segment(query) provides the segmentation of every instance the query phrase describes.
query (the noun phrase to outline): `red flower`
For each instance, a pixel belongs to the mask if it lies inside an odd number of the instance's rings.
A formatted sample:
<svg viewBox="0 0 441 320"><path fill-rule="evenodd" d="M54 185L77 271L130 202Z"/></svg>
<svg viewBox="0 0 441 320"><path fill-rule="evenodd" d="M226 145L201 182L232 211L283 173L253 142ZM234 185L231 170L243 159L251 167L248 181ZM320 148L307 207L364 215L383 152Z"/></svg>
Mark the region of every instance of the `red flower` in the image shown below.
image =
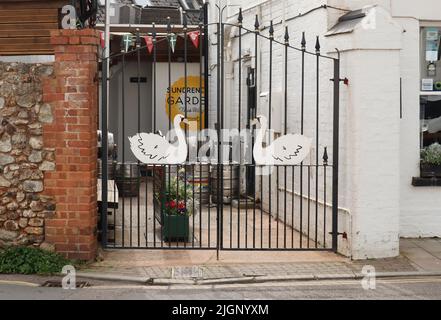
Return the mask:
<svg viewBox="0 0 441 320"><path fill-rule="evenodd" d="M186 208L186 205L184 201L180 201L178 204L178 209L182 210Z"/></svg>
<svg viewBox="0 0 441 320"><path fill-rule="evenodd" d="M177 208L176 207L176 201L173 200L169 202L168 205L171 209Z"/></svg>

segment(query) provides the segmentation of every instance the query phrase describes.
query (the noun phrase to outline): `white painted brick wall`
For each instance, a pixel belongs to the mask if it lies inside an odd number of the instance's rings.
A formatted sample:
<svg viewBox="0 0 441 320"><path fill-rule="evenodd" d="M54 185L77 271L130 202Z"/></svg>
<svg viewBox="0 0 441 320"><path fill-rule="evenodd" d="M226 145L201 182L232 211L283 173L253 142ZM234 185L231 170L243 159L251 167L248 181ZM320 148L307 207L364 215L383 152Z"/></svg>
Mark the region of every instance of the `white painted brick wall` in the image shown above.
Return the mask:
<svg viewBox="0 0 441 320"><path fill-rule="evenodd" d="M398 255L398 233L402 236L441 236L441 224L439 188L413 188L410 183L412 176L418 175L419 148L419 56L419 24L418 19L431 18L430 6L425 10L413 2L392 0L361 0L285 1L267 1L258 6L252 7L244 12L244 26L253 30L255 13L259 15L262 26L268 26L271 19L277 22L291 18L323 4L354 10L366 5L377 4L395 14L395 20L387 19L387 12L383 12L379 20L380 28L371 34L359 30L356 36L347 35L339 37L341 42L323 36L343 12L335 9L319 9L306 16L288 21L292 45L300 46L301 31L306 31L308 49L313 50L316 35L320 36L323 54L335 54L334 46L345 47L350 50L342 54L342 76L350 78L350 85L341 87L340 185L339 203L341 208L339 231L347 231L350 240L339 242L341 252L356 258L376 258ZM332 77L332 64L321 64L320 119L320 148L328 146L330 159L332 159L332 84L326 81ZM289 132L299 132L300 78L300 54L290 54L289 61L288 103L289 107L287 119ZM305 134L314 137L315 107L315 78L314 57L306 59L305 100ZM260 92L268 91L269 48L267 41L261 41L262 46L259 53ZM231 104L225 116L231 127L237 127L238 75L236 61L234 76L234 91L226 93L226 102L231 98ZM283 50L276 45L274 49L273 91L283 89ZM272 190L273 209L276 205L277 192L279 188L279 208L284 208L283 177L277 189L273 178L274 187L268 188L269 182L264 180L264 206L268 211L268 189ZM399 77L403 77L403 120L399 120ZM243 36L243 50L249 49L254 53L254 35ZM284 25L275 25L276 38L283 41ZM237 58L237 40L232 41L233 60ZM414 11L417 16L413 18L400 18L399 15L411 15ZM329 203L332 189L329 182L327 193ZM311 223L315 223L315 203L311 202L314 214ZM246 9L249 2L236 0ZM311 185L315 187L315 172L311 176ZM289 180L286 188L290 193L293 186ZM299 229L298 215L294 220L294 225ZM291 196L287 197L287 207L291 207ZM439 2L428 0L434 8ZM292 218L288 213L286 220L290 225ZM319 229L323 230L323 218L319 223ZM298 181L294 188L299 193ZM301 199L296 196L296 207ZM320 203L319 212L323 212L323 207ZM214 107L211 112L212 118L215 113ZM320 194L324 193L320 183ZM246 88L243 80L243 94ZM215 80L215 67L212 74ZM370 50L351 50L367 48ZM331 181L330 173L326 178ZM400 28L407 32L402 34Z"/></svg>

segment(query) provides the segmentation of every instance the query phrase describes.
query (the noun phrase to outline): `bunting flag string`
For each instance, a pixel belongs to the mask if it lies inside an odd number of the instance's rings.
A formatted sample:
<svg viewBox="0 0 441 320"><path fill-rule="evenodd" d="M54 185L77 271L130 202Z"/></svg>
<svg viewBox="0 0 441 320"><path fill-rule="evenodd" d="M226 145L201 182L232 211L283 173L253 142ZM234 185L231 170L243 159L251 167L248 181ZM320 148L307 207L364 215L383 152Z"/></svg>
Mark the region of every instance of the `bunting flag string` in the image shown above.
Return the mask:
<svg viewBox="0 0 441 320"><path fill-rule="evenodd" d="M192 31L194 32L189 32L188 35L193 44L197 49L199 46L200 31Z"/></svg>

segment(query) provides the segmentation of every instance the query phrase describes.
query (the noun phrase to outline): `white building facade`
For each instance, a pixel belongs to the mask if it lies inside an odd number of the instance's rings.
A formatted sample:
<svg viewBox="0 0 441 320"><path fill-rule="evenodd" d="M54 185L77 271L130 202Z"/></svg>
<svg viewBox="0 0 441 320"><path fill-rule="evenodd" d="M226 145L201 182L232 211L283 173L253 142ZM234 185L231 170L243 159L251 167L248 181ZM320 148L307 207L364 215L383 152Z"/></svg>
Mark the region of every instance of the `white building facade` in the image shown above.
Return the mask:
<svg viewBox="0 0 441 320"><path fill-rule="evenodd" d="M441 65L439 58L441 27L441 2L436 0L424 0L417 3L407 0L229 0L221 1L220 6L227 5L224 22L236 23L239 7L243 9L244 27L253 30L256 14L260 20L262 33L267 33L270 20L274 22L275 38L283 42L286 27L290 28L290 44L299 48L303 30L306 36L307 48L313 52L317 36L319 36L322 54L337 57L337 48L341 53L341 76L348 79L348 84L341 84L340 107L340 154L339 231L348 234L347 239L339 239L339 252L356 259L393 257L399 255L399 237L441 237L441 191L439 179L420 179L420 152L423 147L439 140L439 130L432 130L430 135L423 133L425 120L441 117L440 109L441 91L434 89L423 92L422 82L432 78L434 87L441 78ZM238 72L241 67L245 84L246 70L254 65L254 38L250 35L243 36L241 54L243 61L240 65L235 59L238 55L237 28L226 27L225 36L225 124L233 129L237 127ZM321 78L320 99L320 148L332 145L332 84L326 83L332 76L332 63L323 63L320 67ZM299 56L289 58L288 109L287 118L275 116L274 128L283 127L286 120L290 132L298 131L298 114L295 107L299 102L300 70ZM275 115L284 95L284 52L280 48L273 51L274 61L272 87ZM267 81L269 48L262 40L258 45L258 64L262 81L258 78L259 112L264 112L265 98L269 90ZM305 79L305 135L313 135L313 112L308 112L308 106L315 103L315 75L313 66ZM210 1L210 21L216 21L218 1ZM215 76L216 58L215 46L212 46L211 58L212 76ZM210 43L216 42L216 30L212 29ZM321 199L317 199L321 207L328 205ZM281 190L281 185L273 188L275 193ZM339 19L351 13L347 19Z"/></svg>

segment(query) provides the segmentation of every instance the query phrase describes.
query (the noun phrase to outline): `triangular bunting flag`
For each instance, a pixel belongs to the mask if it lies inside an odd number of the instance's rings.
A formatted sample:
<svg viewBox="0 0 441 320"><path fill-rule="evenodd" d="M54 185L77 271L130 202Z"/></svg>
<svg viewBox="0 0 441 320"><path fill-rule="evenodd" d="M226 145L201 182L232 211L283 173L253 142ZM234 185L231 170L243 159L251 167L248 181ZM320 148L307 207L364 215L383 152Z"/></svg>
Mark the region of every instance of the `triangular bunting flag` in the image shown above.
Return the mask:
<svg viewBox="0 0 441 320"><path fill-rule="evenodd" d="M153 50L154 46L153 41L153 37L151 36L144 36L144 37L146 44L148 52L149 53L151 54Z"/></svg>
<svg viewBox="0 0 441 320"><path fill-rule="evenodd" d="M188 35L192 42L195 47L198 48L199 46L199 41L200 31L194 31L189 33L188 34Z"/></svg>
<svg viewBox="0 0 441 320"><path fill-rule="evenodd" d="M177 39L177 38L176 34L173 33L168 36L168 38L169 44L173 53L175 52L176 45Z"/></svg>
<svg viewBox="0 0 441 320"><path fill-rule="evenodd" d="M125 34L127 35L123 35L122 42L122 47L123 47L125 52L128 52L128 50L132 43L132 35L130 34Z"/></svg>
<svg viewBox="0 0 441 320"><path fill-rule="evenodd" d="M105 47L105 38L104 34L105 36L104 32L100 31L100 40L101 48L104 49Z"/></svg>

